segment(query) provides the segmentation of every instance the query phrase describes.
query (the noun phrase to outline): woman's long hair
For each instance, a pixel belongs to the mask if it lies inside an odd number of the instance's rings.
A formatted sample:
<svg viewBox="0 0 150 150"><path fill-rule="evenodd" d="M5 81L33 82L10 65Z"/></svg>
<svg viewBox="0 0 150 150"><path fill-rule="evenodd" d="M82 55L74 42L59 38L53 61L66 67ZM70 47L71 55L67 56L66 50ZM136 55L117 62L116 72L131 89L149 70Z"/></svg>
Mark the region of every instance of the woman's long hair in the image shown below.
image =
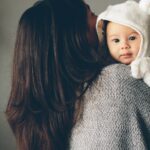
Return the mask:
<svg viewBox="0 0 150 150"><path fill-rule="evenodd" d="M23 150L66 150L69 146L69 139L71 134L71 130L76 120L75 113L79 111L81 98L86 89L95 78L101 69L101 65L99 51L92 49L88 43L87 36L88 29L87 18L87 12L85 4L80 0L49 0L45 1L40 1L24 12L19 22L15 47L13 65L12 86L9 100L6 111L7 118L15 136L17 141L18 149ZM76 103L80 103L76 109L75 107Z"/></svg>

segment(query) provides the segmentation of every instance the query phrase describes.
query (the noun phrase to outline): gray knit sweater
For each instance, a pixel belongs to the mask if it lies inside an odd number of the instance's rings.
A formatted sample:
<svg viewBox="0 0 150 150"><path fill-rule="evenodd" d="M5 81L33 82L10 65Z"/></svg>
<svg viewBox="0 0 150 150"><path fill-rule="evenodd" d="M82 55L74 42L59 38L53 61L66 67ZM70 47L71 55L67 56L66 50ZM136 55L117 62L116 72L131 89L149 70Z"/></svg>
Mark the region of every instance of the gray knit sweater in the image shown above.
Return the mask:
<svg viewBox="0 0 150 150"><path fill-rule="evenodd" d="M142 80L138 80L134 79L130 76L130 70L128 66L121 64L118 64L109 66L104 69L99 77L87 91L85 94L84 103L84 108L82 117L77 123L73 129L71 138L70 147L71 150L150 150L150 89Z"/></svg>

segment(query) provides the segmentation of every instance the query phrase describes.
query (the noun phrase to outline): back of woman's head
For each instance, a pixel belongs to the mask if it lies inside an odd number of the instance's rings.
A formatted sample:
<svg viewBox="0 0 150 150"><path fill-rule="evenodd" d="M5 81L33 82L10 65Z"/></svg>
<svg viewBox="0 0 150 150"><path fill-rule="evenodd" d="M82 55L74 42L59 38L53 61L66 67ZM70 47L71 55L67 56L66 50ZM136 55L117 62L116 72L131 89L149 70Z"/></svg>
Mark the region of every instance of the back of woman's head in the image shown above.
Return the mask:
<svg viewBox="0 0 150 150"><path fill-rule="evenodd" d="M24 150L50 150L67 149L71 130L74 122L74 111L76 100L84 91L84 82L90 83L99 71L99 56L97 51L92 49L88 43L87 34L88 30L86 6L81 0L47 0L45 1L40 1L24 12L19 22L15 47L13 67L12 88L6 112L7 117L11 127L16 137L19 149Z"/></svg>

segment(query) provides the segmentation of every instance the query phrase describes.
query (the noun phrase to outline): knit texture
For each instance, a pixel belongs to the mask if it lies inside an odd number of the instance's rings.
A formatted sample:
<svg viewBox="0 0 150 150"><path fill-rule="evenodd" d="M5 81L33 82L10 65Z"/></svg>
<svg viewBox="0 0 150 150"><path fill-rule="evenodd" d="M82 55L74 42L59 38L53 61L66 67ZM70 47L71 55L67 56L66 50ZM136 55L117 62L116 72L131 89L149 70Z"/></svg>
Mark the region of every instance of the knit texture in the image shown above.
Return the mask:
<svg viewBox="0 0 150 150"><path fill-rule="evenodd" d="M150 150L150 88L141 80L137 80L131 77L130 72L130 67L122 64L117 64L115 65L111 65L107 67L103 70L101 74L98 78L87 91L84 98L84 104L83 114L80 120L76 124L72 131L70 146L70 150Z"/></svg>

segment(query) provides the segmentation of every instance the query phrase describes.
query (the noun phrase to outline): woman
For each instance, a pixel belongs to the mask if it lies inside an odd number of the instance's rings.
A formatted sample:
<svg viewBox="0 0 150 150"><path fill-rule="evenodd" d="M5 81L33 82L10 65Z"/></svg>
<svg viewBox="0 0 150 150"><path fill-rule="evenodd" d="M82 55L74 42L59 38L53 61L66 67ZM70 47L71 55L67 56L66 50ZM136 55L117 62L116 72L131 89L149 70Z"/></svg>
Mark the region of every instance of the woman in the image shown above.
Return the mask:
<svg viewBox="0 0 150 150"><path fill-rule="evenodd" d="M22 16L19 23L15 47L13 67L13 71L12 88L6 112L9 122L16 137L18 145L20 150L34 150L67 149L69 141L71 129L76 121L75 113L75 109L80 110L80 100L76 101L83 94L85 90L101 69L101 65L96 43L97 38L95 28L96 16L91 12L86 4L80 0L73 1L67 0L59 1L59 5L57 0L50 0L48 1L40 1L26 11ZM88 16L91 20L87 20ZM88 36L90 40L86 40ZM85 86L85 82L88 84Z"/></svg>
<svg viewBox="0 0 150 150"><path fill-rule="evenodd" d="M12 86L11 92L6 112L9 123L16 137L18 149L23 150L65 150L69 149L82 150L111 149L120 142L123 145L124 134L121 138L116 136L116 131L120 136L120 133L127 133L120 130L124 127L123 131L127 131L123 121L123 126L120 127L122 119L127 111L124 107L127 99L131 103L136 104L134 93L130 88L140 86L141 91L148 90L146 86L139 81L135 81L124 73L120 75L119 73L128 71L127 67L123 65L117 65L106 67L103 71L102 76L100 73L104 64L98 46L98 42L95 28L96 16L92 13L87 5L82 0L63 0L59 1L55 0L49 0L45 1L40 1L26 11L21 17L18 28L14 54ZM114 130L114 138L119 138L110 140L116 143L112 142L112 147L108 147L111 143L105 143L110 141L109 131ZM119 118L115 123L109 124L116 112ZM128 88L131 90L130 95L126 95L125 99L119 101L127 92ZM142 93L138 91L137 98L138 102ZM148 104L147 97L150 95L146 95L143 101ZM114 78L118 73L120 78ZM118 105L122 107L119 112ZM111 87L116 84L116 89ZM120 90L125 92L120 94ZM145 104L141 106L145 108ZM102 130L105 129L106 133ZM123 88L118 88L123 86ZM131 101L133 97L133 102Z"/></svg>

